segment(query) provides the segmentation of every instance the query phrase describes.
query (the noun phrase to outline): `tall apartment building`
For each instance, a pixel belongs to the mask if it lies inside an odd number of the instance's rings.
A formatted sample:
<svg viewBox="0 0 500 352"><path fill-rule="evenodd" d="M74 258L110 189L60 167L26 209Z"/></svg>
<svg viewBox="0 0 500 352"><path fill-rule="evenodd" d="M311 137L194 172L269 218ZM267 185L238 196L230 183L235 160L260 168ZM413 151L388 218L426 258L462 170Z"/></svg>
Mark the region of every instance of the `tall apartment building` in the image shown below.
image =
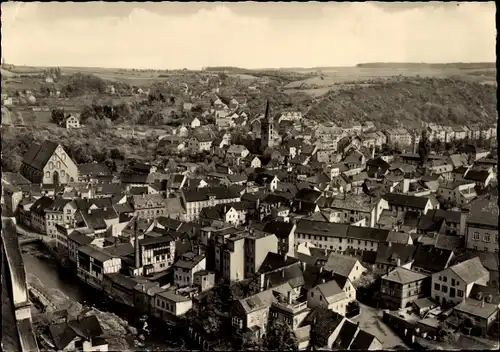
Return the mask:
<svg viewBox="0 0 500 352"><path fill-rule="evenodd" d="M245 233L245 246L244 251L245 255L244 259L245 273L245 278L252 278L260 268L266 257L269 252L277 253L278 249L278 240L275 234L255 230L251 230L247 233Z"/></svg>

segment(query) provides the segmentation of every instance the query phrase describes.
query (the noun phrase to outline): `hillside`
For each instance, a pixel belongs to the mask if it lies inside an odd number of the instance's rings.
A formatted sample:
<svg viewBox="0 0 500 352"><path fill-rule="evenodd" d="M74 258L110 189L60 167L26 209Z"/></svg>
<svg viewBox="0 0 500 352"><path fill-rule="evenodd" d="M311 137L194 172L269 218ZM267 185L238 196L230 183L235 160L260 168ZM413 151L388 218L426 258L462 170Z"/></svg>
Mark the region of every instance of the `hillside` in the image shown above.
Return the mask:
<svg viewBox="0 0 500 352"><path fill-rule="evenodd" d="M355 86L350 89L341 89L329 92L318 101L312 105L306 116L319 121L345 122L354 120L359 122L370 120L380 125L393 126L397 124L410 125L418 124L422 121L453 125L457 124L464 125L475 123L494 124L497 116L496 105L496 90L494 86L458 80L431 78L400 78L395 80L373 83L368 86Z"/></svg>
<svg viewBox="0 0 500 352"><path fill-rule="evenodd" d="M483 62L473 63L462 63L460 62L454 63L396 63L398 62L390 63L378 62L376 63L361 63L356 65L357 67L364 68L410 68L414 69L419 68L450 69L450 68L457 69L496 69L496 63Z"/></svg>

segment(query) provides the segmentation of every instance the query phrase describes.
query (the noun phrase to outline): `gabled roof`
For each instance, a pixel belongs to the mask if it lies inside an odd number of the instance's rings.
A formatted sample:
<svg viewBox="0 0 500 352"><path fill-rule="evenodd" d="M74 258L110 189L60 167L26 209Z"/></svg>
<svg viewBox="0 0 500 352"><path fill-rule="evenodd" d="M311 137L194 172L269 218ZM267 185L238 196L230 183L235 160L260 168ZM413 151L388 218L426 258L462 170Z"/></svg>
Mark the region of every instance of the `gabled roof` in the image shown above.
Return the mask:
<svg viewBox="0 0 500 352"><path fill-rule="evenodd" d="M473 299L467 298L458 305L454 307L454 310L465 313L469 315L486 319L490 318L493 314L498 313L498 305L491 303L484 302Z"/></svg>
<svg viewBox="0 0 500 352"><path fill-rule="evenodd" d="M378 242L382 242L386 241L391 231L382 229L367 227L349 225L346 237L355 239L368 240Z"/></svg>
<svg viewBox="0 0 500 352"><path fill-rule="evenodd" d="M380 243L377 249L376 263L386 264L389 265L396 266L399 259L400 264L403 265L409 263L413 260L417 247L418 246L405 244L395 243Z"/></svg>
<svg viewBox="0 0 500 352"><path fill-rule="evenodd" d="M464 180L469 180L477 182L485 182L490 175L490 173L486 170L476 170L470 169L469 172L468 170L464 176Z"/></svg>
<svg viewBox="0 0 500 352"><path fill-rule="evenodd" d="M88 341L102 337L103 331L95 315L91 315L80 319L81 320L74 320L62 323L50 325L49 329L52 339L58 350L62 350L66 348L70 342L72 342L76 337L80 337Z"/></svg>
<svg viewBox="0 0 500 352"><path fill-rule="evenodd" d="M295 200L300 201L310 202L313 203L317 202L320 197L322 196L322 192L311 189L304 188L304 189L299 190L295 196Z"/></svg>
<svg viewBox="0 0 500 352"><path fill-rule="evenodd" d="M317 336L320 346L316 347L324 347L327 343L330 336L344 320L344 316L343 316L338 313L331 310L326 309L320 306L312 310L308 317L307 316L303 324L311 325L312 329L317 332L321 336Z"/></svg>
<svg viewBox="0 0 500 352"><path fill-rule="evenodd" d="M268 273L274 271L291 266L300 262L298 259L288 256L286 258L282 255L273 252L269 252L260 267L259 272L261 274Z"/></svg>
<svg viewBox="0 0 500 352"><path fill-rule="evenodd" d="M78 166L79 174L81 175L98 176L104 176L111 175L111 173L109 169L106 165L102 163L98 163L94 162L95 163L79 164Z"/></svg>
<svg viewBox="0 0 500 352"><path fill-rule="evenodd" d="M190 190L183 190L183 192L186 202L196 202L208 200L210 196L214 196L217 199L232 199L237 198L240 196L230 188L220 187L207 187L198 189Z"/></svg>
<svg viewBox="0 0 500 352"><path fill-rule="evenodd" d="M347 278L359 261L355 258L339 254L331 253L328 258L328 260L325 266L325 270L331 271L333 273L339 274Z"/></svg>
<svg viewBox="0 0 500 352"><path fill-rule="evenodd" d="M299 262L291 265L280 269L276 271L270 272L264 274L264 280L266 280L271 287L275 287L287 283L293 288L299 288L303 286L305 282L301 267Z"/></svg>
<svg viewBox="0 0 500 352"><path fill-rule="evenodd" d="M26 185L30 185L32 183L24 177L18 173L10 172L2 172L2 181L4 181L8 183L9 184L16 186Z"/></svg>
<svg viewBox="0 0 500 352"><path fill-rule="evenodd" d="M467 285L483 278L489 274L488 270L485 268L478 257L473 258L463 262L450 267L449 269L462 279Z"/></svg>
<svg viewBox="0 0 500 352"><path fill-rule="evenodd" d="M33 144L23 159L23 163L34 168L34 169L41 170L45 167L50 158L54 153L58 146L58 144L50 141L44 141L41 145L37 144Z"/></svg>
<svg viewBox="0 0 500 352"><path fill-rule="evenodd" d="M343 298L345 294L342 289L339 285L335 280L331 280L331 281L323 283L317 286L318 289L322 294L325 298L325 299L328 303L329 304L336 302Z"/></svg>
<svg viewBox="0 0 500 352"><path fill-rule="evenodd" d="M156 221L167 230L171 230L178 231L182 225L183 223L184 222L174 219L167 217L161 216L156 218Z"/></svg>
<svg viewBox="0 0 500 352"><path fill-rule="evenodd" d="M49 211L55 211L59 212L63 210L63 209L67 204L71 202L71 200L69 199L58 198L60 197L56 198L55 198L51 205L44 210Z"/></svg>
<svg viewBox="0 0 500 352"><path fill-rule="evenodd" d="M357 350L364 351L368 350L371 345L377 338L373 335L364 330L359 330L359 331L351 345L349 349L352 350Z"/></svg>
<svg viewBox="0 0 500 352"><path fill-rule="evenodd" d="M447 266L453 253L453 250L443 249L439 249L431 245L420 245L415 252L413 266L421 268L427 270L431 272L438 272L444 270Z"/></svg>
<svg viewBox="0 0 500 352"><path fill-rule="evenodd" d="M383 198L391 205L416 208L420 209L424 209L428 203L429 199L425 197L420 197L402 194L394 193L387 193Z"/></svg>
<svg viewBox="0 0 500 352"><path fill-rule="evenodd" d="M263 231L269 233L275 234L277 238L288 238L295 225L293 223L280 221L271 221L265 225Z"/></svg>
<svg viewBox="0 0 500 352"><path fill-rule="evenodd" d="M337 338L335 341L335 346L340 349L343 350L347 350L356 334L359 328L358 325L348 320L346 320L342 326Z"/></svg>
<svg viewBox="0 0 500 352"><path fill-rule="evenodd" d="M470 224L478 224L485 225L494 226L498 228L498 223L499 209L497 201L497 197L491 197L491 199L485 198L481 198L474 201L470 203L470 212L469 217L467 221Z"/></svg>
<svg viewBox="0 0 500 352"><path fill-rule="evenodd" d="M35 201L30 208L30 211L42 216L43 215L45 214L46 209L47 209L53 204L54 200L48 197L44 196Z"/></svg>
<svg viewBox="0 0 500 352"><path fill-rule="evenodd" d="M298 233L315 235L319 235L331 237L347 237L349 226L345 224L332 223L315 221L306 220L300 219L297 223L297 227L296 232Z"/></svg>

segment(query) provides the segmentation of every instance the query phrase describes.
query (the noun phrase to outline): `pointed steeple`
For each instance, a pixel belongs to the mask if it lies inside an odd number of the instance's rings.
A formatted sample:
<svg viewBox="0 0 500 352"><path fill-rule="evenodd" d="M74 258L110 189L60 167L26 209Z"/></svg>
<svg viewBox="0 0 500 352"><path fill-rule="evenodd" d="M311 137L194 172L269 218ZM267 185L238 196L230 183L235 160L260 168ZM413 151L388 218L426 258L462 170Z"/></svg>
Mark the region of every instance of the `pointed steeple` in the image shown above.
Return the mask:
<svg viewBox="0 0 500 352"><path fill-rule="evenodd" d="M272 120L270 115L269 114L269 100L267 100L266 105L265 116L265 120L270 121Z"/></svg>

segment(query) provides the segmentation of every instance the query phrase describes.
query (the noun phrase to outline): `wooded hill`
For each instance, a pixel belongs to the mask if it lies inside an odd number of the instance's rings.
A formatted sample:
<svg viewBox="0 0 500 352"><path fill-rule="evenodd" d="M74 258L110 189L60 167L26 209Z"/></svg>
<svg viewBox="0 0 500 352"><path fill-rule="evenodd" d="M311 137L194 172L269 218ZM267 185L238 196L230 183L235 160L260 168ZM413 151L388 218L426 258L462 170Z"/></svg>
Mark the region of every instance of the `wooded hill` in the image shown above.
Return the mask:
<svg viewBox="0 0 500 352"><path fill-rule="evenodd" d="M426 78L399 78L394 80L379 82L373 82L369 85L353 87L329 92L323 96L313 105L307 114L308 118L323 121L343 122L354 121L362 122L368 120L383 125L400 127L395 124L413 124L423 121L451 125L469 125L475 123L493 125L496 121L496 86L450 79Z"/></svg>

